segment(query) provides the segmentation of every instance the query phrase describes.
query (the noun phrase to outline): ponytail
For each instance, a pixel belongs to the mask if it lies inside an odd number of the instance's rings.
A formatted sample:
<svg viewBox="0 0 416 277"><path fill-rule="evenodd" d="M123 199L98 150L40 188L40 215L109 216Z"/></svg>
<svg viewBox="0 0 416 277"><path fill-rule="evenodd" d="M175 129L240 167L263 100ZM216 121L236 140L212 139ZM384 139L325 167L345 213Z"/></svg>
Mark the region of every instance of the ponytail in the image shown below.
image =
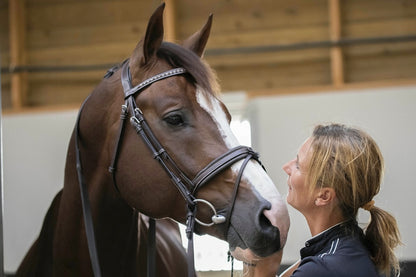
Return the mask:
<svg viewBox="0 0 416 277"><path fill-rule="evenodd" d="M394 248L401 244L400 234L398 228L395 218L387 212L373 205L368 210L371 216L371 220L365 231L365 242L367 247L370 252L370 255L374 263L381 272L388 276L399 276L400 272L400 267L399 262L394 252Z"/></svg>

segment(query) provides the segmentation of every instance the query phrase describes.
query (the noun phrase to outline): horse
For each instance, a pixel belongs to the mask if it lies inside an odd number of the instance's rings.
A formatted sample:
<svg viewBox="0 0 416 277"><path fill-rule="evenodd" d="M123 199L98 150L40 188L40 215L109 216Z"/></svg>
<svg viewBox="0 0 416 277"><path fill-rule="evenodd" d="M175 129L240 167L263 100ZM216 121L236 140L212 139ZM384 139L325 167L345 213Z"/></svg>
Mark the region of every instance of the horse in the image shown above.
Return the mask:
<svg viewBox="0 0 416 277"><path fill-rule="evenodd" d="M207 234L228 242L232 256L247 263L267 257L281 250L285 244L289 225L288 211L284 201L262 166L256 153L249 148L240 146L229 125L231 117L226 107L219 99L219 86L213 70L202 59L212 24L212 14L201 29L179 44L163 41L163 17L164 3L154 11L149 20L145 34L127 60L109 71L81 106L76 125L68 145L63 188L55 197L45 217L39 236L26 255L15 276L95 276L93 253L99 258L98 267L103 276L145 276L148 269L147 241L150 218L156 219L156 276L196 276L195 270L189 263L179 235L178 223L186 224L188 233ZM88 203L92 220L95 248L90 246L84 200ZM123 123L129 116L132 128ZM88 196L85 200L82 195L84 189Z"/></svg>

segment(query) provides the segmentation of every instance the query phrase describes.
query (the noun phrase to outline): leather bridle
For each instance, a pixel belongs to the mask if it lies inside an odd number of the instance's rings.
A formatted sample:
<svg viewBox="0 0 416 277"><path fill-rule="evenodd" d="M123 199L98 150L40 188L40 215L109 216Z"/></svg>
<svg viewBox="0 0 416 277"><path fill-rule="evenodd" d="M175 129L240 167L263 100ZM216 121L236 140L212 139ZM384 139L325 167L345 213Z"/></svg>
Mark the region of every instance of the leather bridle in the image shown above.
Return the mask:
<svg viewBox="0 0 416 277"><path fill-rule="evenodd" d="M156 75L133 87L128 62L126 60L122 66L121 80L124 91L125 102L122 108L120 125L109 171L112 175L114 184L118 192L118 187L116 182L117 162L127 117L130 113L130 122L138 134L174 184L185 200L187 209L186 232L188 240L188 277L194 270L193 235L195 222L205 226L211 226L215 224L225 224L225 238L230 227L231 217L238 192L238 188L241 180L243 171L250 160L254 159L260 163L258 154L249 147L243 146L235 147L212 161L205 167L191 181L177 165L160 143L149 127L141 110L136 105L135 96L153 83L169 77L188 73L184 68L175 68ZM213 205L206 200L194 197L197 191L219 173L239 160L243 160L235 183L232 197L226 217L218 213ZM78 142L79 138L79 126L81 111L86 101L85 100L79 112L75 130L75 145L78 179L80 188L88 246L93 270L95 277L101 277L101 271L97 252L91 212L86 186L82 172L80 153ZM155 276L155 219L150 219L149 225L148 276ZM204 223L196 218L197 203L203 203L209 206L214 213L211 223ZM116 71L112 67L104 77L109 77Z"/></svg>

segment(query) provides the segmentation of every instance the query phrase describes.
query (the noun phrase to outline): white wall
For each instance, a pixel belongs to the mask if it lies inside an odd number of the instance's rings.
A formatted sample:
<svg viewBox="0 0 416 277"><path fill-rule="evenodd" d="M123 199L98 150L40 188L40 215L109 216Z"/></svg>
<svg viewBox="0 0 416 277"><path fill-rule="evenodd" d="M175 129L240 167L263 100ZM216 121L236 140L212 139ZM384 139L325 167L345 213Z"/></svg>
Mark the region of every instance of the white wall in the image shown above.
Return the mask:
<svg viewBox="0 0 416 277"><path fill-rule="evenodd" d="M77 111L10 115L2 115L3 132L4 194L4 254L5 272L14 272L17 268L28 249L40 232L43 219L50 204L57 191L63 186L64 167L67 147L75 122Z"/></svg>
<svg viewBox="0 0 416 277"><path fill-rule="evenodd" d="M395 88L361 90L316 94L267 97L257 98L250 102L247 108L247 116L251 123L252 139L253 148L260 152L260 156L272 178L276 183L280 192L286 195L287 191L287 176L281 168L288 161L294 158L299 147L311 133L315 125L319 123L339 122L359 127L367 131L378 143L384 155L386 168L385 176L380 193L376 198L376 205L389 211L395 216L399 224L405 246L398 250L399 257L405 260L416 260L416 241L413 236L416 232L416 224L414 214L416 207L416 146L416 87L399 87ZM310 236L309 230L303 217L299 212L290 207L291 227L283 261L285 263L293 262L299 258L299 250ZM368 220L368 215L363 213L360 217L360 221Z"/></svg>

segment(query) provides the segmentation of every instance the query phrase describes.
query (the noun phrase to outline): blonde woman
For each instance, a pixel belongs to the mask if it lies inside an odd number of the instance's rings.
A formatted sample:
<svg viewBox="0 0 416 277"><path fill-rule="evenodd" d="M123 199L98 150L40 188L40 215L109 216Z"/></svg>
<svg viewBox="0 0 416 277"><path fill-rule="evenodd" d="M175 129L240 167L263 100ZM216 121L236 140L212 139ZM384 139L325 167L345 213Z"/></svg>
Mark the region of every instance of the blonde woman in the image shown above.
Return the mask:
<svg viewBox="0 0 416 277"><path fill-rule="evenodd" d="M307 277L348 277L352 276L359 277L399 276L399 264L393 249L400 244L400 236L396 221L389 213L377 207L373 198L379 191L383 173L383 157L375 141L367 134L360 130L337 124L332 124L324 126L320 125L315 128L311 137L307 139L301 147L296 157L283 166L283 170L288 174L288 189L287 202L304 215L309 227L312 237L300 251L301 260L295 264L280 276ZM244 267L249 276L275 276L275 272L264 272L269 268L274 268L269 264L273 259ZM356 218L360 208L370 212L371 218L368 226L363 230L358 226Z"/></svg>

